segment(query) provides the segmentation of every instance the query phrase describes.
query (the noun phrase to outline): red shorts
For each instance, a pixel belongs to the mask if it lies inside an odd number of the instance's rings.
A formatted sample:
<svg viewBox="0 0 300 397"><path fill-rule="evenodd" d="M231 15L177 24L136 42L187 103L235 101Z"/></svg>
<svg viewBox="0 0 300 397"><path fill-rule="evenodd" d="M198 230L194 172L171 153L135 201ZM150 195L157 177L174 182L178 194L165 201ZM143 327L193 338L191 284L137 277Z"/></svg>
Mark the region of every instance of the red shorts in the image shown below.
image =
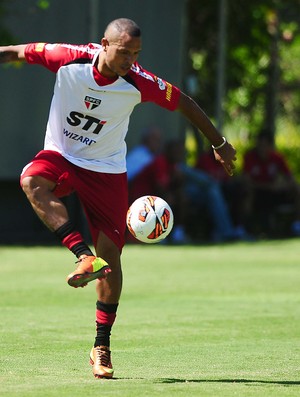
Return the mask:
<svg viewBox="0 0 300 397"><path fill-rule="evenodd" d="M124 245L124 238L126 226L126 215L128 208L128 198L127 177L126 173L118 174L99 173L81 168L71 163L56 151L44 150L37 154L29 164L25 166L21 175L21 182L24 177L37 175L54 182L57 184L54 192L57 197L67 196L73 192L76 192L83 206L88 222L94 246L96 245L100 229L118 246L120 252Z"/></svg>

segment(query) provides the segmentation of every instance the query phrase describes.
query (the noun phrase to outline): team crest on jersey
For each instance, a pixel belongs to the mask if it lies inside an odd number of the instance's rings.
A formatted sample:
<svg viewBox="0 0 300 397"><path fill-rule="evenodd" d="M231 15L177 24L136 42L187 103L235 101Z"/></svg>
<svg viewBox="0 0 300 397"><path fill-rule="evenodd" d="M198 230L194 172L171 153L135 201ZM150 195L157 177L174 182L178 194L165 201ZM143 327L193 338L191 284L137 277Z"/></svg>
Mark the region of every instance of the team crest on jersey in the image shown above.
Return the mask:
<svg viewBox="0 0 300 397"><path fill-rule="evenodd" d="M90 110L92 110L96 108L100 105L101 101L100 99L94 98L90 96L86 96L84 100L86 108Z"/></svg>

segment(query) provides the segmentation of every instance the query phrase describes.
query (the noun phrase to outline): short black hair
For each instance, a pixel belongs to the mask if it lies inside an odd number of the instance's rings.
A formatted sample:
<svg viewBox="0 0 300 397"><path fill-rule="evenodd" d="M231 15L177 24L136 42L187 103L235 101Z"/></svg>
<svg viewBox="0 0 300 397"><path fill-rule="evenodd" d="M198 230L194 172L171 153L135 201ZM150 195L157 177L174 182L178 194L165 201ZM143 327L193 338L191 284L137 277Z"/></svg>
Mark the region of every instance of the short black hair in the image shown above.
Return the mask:
<svg viewBox="0 0 300 397"><path fill-rule="evenodd" d="M119 33L123 33L124 32L128 33L131 37L140 37L141 35L141 30L137 24L137 23L130 19L126 18L119 18L110 22L107 26L105 30L105 32L111 27L117 29Z"/></svg>

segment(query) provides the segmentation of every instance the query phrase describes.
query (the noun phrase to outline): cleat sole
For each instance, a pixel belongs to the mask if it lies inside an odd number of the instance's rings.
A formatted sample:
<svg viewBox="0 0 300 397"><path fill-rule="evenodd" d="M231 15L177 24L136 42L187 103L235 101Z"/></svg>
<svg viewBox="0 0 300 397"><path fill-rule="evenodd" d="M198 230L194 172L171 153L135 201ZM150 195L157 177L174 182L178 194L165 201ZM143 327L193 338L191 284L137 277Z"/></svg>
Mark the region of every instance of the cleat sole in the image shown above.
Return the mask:
<svg viewBox="0 0 300 397"><path fill-rule="evenodd" d="M88 283L96 279L106 278L104 277L111 272L111 268L108 266L103 266L101 269L96 272L90 273L88 272L79 274L75 274L70 277L67 281L69 285L75 288L81 287L85 287Z"/></svg>

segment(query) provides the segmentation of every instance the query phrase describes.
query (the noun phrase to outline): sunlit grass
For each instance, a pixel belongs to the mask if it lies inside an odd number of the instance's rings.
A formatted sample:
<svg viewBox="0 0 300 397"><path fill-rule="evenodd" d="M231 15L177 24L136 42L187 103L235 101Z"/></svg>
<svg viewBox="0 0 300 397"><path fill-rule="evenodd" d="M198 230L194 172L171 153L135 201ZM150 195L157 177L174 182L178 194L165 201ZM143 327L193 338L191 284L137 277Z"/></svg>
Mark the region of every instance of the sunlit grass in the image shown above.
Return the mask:
<svg viewBox="0 0 300 397"><path fill-rule="evenodd" d="M0 337L0 396L40 397L49 396L93 396L97 393L107 396L226 396L298 396L300 384L299 375L299 339L300 313L299 278L300 274L299 259L300 249L297 240L214 246L182 247L137 245L125 247L123 258L124 278L123 294L112 336L113 363L115 368L115 380L94 380L88 361L89 351L93 343L95 330L95 296L93 284L84 289L72 289L65 283L65 277L74 267L74 257L65 248L25 247L0 247L1 258L0 299L1 316Z"/></svg>

